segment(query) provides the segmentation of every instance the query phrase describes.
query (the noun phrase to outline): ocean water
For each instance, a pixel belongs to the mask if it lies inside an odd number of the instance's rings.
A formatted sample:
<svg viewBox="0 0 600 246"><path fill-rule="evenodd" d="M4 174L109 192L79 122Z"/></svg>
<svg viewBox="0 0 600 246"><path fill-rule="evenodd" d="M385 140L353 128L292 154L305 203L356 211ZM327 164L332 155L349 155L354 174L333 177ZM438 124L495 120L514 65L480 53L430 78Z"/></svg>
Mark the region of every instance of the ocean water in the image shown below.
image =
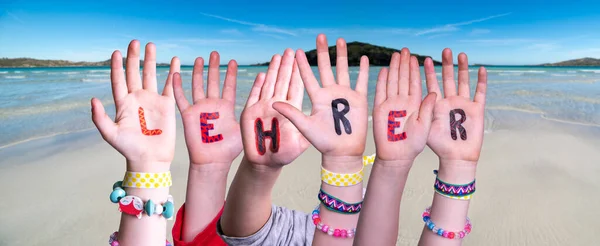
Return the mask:
<svg viewBox="0 0 600 246"><path fill-rule="evenodd" d="M0 68L0 149L31 140L67 133L94 130L90 110L90 99L95 96L102 101L110 115L114 115L110 81L110 68L82 67L78 68ZM487 109L493 110L514 111L537 113L547 119L579 124L600 126L600 67L591 68L587 67L488 67L488 84ZM236 112L241 112L255 77L258 73L266 71L267 67L259 67L239 66ZM371 67L369 73L369 100L371 108L375 90L375 83L380 67ZM185 91L190 99L192 67L181 67ZM157 71L160 91L168 74L168 67L159 67ZM470 72L472 85L476 82L477 67L471 67ZM358 74L358 67L351 67L350 71L351 79L355 80ZM304 111L309 111L310 103L305 95ZM221 81L224 79L226 68L221 67ZM441 82L441 67L437 67L438 73ZM312 69L318 77L317 67Z"/></svg>

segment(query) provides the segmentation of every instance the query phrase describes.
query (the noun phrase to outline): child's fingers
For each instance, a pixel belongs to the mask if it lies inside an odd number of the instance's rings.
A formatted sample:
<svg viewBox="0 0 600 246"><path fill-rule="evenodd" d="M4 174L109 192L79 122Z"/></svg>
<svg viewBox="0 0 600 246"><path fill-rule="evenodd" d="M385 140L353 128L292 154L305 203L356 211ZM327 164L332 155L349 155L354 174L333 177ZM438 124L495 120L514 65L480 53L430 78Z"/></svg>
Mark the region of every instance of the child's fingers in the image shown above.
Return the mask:
<svg viewBox="0 0 600 246"><path fill-rule="evenodd" d="M376 106L381 104L385 101L387 97L386 90L387 85L386 84L386 80L388 76L388 68L383 67L380 71L377 81L376 86L376 92L374 100L374 105Z"/></svg>
<svg viewBox="0 0 600 246"><path fill-rule="evenodd" d="M318 82L315 77L309 64L305 52L300 49L296 51L296 61L298 65L300 74L304 85L308 94L311 99L315 96L317 91L320 87Z"/></svg>
<svg viewBox="0 0 600 246"><path fill-rule="evenodd" d="M274 55L273 55L268 68L267 71L264 84L261 93L261 99L269 99L273 97L275 88L275 83L276 85L277 79L278 71L281 65L281 59L282 59L281 55L277 54L276 54Z"/></svg>
<svg viewBox="0 0 600 246"><path fill-rule="evenodd" d="M142 78L143 88L146 90L157 93L157 88L156 65L156 46L152 43L148 43L145 49L144 64L142 74L143 74Z"/></svg>
<svg viewBox="0 0 600 246"><path fill-rule="evenodd" d="M112 140L115 139L117 132L117 125L110 118L106 113L104 108L101 102L96 98L92 98L91 102L92 110L92 119L97 128L104 139L112 145Z"/></svg>
<svg viewBox="0 0 600 246"><path fill-rule="evenodd" d="M304 85L302 81L297 63L294 61L293 69L291 77L291 81L289 86L287 99L293 106L300 109L302 108L302 104L304 97Z"/></svg>
<svg viewBox="0 0 600 246"><path fill-rule="evenodd" d="M458 57L458 95L464 97L468 99L470 99L470 87L468 65L468 59L466 54L464 53L460 53Z"/></svg>
<svg viewBox="0 0 600 246"><path fill-rule="evenodd" d="M141 79L139 74L140 62L140 44L138 40L134 40L130 42L127 53L126 62L126 81L129 93L142 89Z"/></svg>
<svg viewBox="0 0 600 246"><path fill-rule="evenodd" d="M457 95L455 82L454 77L454 71L453 58L451 49L447 48L442 51L442 76L444 93L444 97L446 98Z"/></svg>
<svg viewBox="0 0 600 246"><path fill-rule="evenodd" d="M433 111L436 101L437 94L432 92L428 94L422 102L420 106L419 113L419 121L425 123L428 129L433 119Z"/></svg>
<svg viewBox="0 0 600 246"><path fill-rule="evenodd" d="M266 77L265 73L261 72L256 77L246 103L245 108L247 108L253 105L260 100L260 98L262 87L265 81L265 77Z"/></svg>
<svg viewBox="0 0 600 246"><path fill-rule="evenodd" d="M170 70L169 69L169 74L165 83L165 87L164 87L162 95L168 97L173 98L173 75L180 72L180 62L178 58L179 57L173 57L171 61Z"/></svg>
<svg viewBox="0 0 600 246"><path fill-rule="evenodd" d="M400 57L399 74L399 95L407 96L409 95L410 73L410 52L408 48L403 48L401 51Z"/></svg>
<svg viewBox="0 0 600 246"><path fill-rule="evenodd" d="M122 54L118 51L114 51L112 55L111 60L111 82L114 101L115 103L116 109L118 112L122 100L127 96L128 92L125 78L123 68Z"/></svg>
<svg viewBox="0 0 600 246"><path fill-rule="evenodd" d="M236 91L237 77L238 65L236 61L234 60L230 60L228 64L228 66L225 78L223 89L223 96L222 94L223 99L227 100L231 102L235 103L236 97Z"/></svg>
<svg viewBox="0 0 600 246"><path fill-rule="evenodd" d="M364 96L367 96L368 92L369 69L369 61L368 57L363 55L361 58L359 72L356 85L355 90Z"/></svg>
<svg viewBox="0 0 600 246"><path fill-rule="evenodd" d="M422 94L422 82L420 72L419 64L417 58L413 55L410 60L410 75L409 96L414 96L416 101L417 100L421 100Z"/></svg>
<svg viewBox="0 0 600 246"><path fill-rule="evenodd" d="M336 70L337 78L336 78L339 85L341 85L350 86L350 81L348 69L348 59L347 48L345 40L343 38L339 38L337 41L336 46Z"/></svg>
<svg viewBox="0 0 600 246"><path fill-rule="evenodd" d="M400 54L397 52L392 53L392 57L389 65L389 69L387 81L387 90L386 88L388 98L393 97L398 95L399 68L400 62Z"/></svg>
<svg viewBox="0 0 600 246"><path fill-rule="evenodd" d="M309 116L306 116L302 111L295 107L290 104L283 102L275 102L272 106L273 108L293 123L300 132L310 141L317 133L311 130L311 125Z"/></svg>
<svg viewBox="0 0 600 246"><path fill-rule="evenodd" d="M485 104L486 99L487 83L487 72L485 68L486 67L480 67L478 74L478 81L474 98L474 102Z"/></svg>
<svg viewBox="0 0 600 246"><path fill-rule="evenodd" d="M321 82L324 87L335 84L335 79L332 71L329 53L329 48L327 42L326 36L323 34L319 34L317 38L316 44L317 48L317 56L318 68Z"/></svg>
<svg viewBox="0 0 600 246"><path fill-rule="evenodd" d="M277 76L275 87L274 98L277 100L283 100L287 99L288 92L291 80L291 78L295 62L294 53L292 49L288 48L284 52L279 69Z"/></svg>
<svg viewBox="0 0 600 246"><path fill-rule="evenodd" d="M195 102L206 97L204 90L203 72L204 66L204 61L202 57L199 57L195 59L192 75L192 96L193 102Z"/></svg>
<svg viewBox="0 0 600 246"><path fill-rule="evenodd" d="M424 67L426 78L426 84L428 93L434 92L438 95L436 100L441 100L442 96L435 71L434 65L432 59L428 57L429 58L426 58L424 63Z"/></svg>
<svg viewBox="0 0 600 246"><path fill-rule="evenodd" d="M207 89L207 97L216 99L220 98L219 88L220 74L219 68L220 64L220 57L218 52L214 51L210 54L209 62L209 66Z"/></svg>
<svg viewBox="0 0 600 246"><path fill-rule="evenodd" d="M190 105L185 96L184 91L182 87L182 81L181 76L178 72L173 75L173 87L175 100L180 112L184 112Z"/></svg>

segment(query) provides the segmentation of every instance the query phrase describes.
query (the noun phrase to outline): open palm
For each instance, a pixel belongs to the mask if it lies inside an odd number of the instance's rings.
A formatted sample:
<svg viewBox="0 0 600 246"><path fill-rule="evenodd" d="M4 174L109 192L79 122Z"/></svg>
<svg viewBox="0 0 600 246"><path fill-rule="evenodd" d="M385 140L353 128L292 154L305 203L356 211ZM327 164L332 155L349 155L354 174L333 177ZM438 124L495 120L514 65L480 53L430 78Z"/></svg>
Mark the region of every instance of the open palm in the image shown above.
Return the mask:
<svg viewBox="0 0 600 246"><path fill-rule="evenodd" d="M365 55L361 58L360 71L356 85L356 90L351 89L348 68L346 42L340 38L337 43L337 84L332 72L326 39L325 35L318 35L317 40L318 62L321 81L324 87L320 87L309 65L304 51L298 49L296 56L300 72L312 104L312 111L310 116L304 115L301 111L283 103L277 103L274 107L296 125L302 133L323 155L338 156L362 156L365 147L368 111L367 97L368 69L368 60ZM338 112L339 118L334 118L334 111Z"/></svg>
<svg viewBox="0 0 600 246"><path fill-rule="evenodd" d="M241 117L242 130L245 155L250 162L261 165L282 166L290 163L294 160L308 148L309 144L304 137L292 123L273 108L274 102L285 102L299 111L302 107L304 90L297 66L294 60L294 55L292 49L287 49L282 58L279 54L272 57L266 76L263 72L257 76ZM258 130L257 125L259 123L262 129ZM277 123L277 128L271 123Z"/></svg>
<svg viewBox="0 0 600 246"><path fill-rule="evenodd" d="M422 92L419 64L416 57L411 57L409 49L405 48L399 53L393 53L389 69L381 68L377 83L373 114L373 128L378 158L382 160L414 160L418 154L422 152L426 144L431 123L432 113L436 95L432 93L421 102Z"/></svg>
<svg viewBox="0 0 600 246"><path fill-rule="evenodd" d="M478 81L473 102L470 99L470 91L467 56L463 53L459 54L458 87L458 94L456 87L452 54L451 49L445 49L442 54L443 64L442 76L443 80L444 94L443 98L439 97L435 105L432 124L429 136L427 143L434 152L443 160L455 160L475 162L478 161L483 140L484 128L484 116L485 98L487 82L487 74L485 68L481 67L478 73ZM428 90L441 95L432 61L428 58L425 62L425 70Z"/></svg>
<svg viewBox="0 0 600 246"><path fill-rule="evenodd" d="M179 70L179 61L175 57L171 63L171 68L162 95L157 94L156 63L156 50L155 45L151 43L147 44L144 62L143 79L140 78L139 68L140 50L140 44L136 39L130 43L127 54L126 77L123 73L122 56L118 50L113 53L111 61L111 79L116 111L115 121L111 120L105 112L104 107L98 99L92 99L93 120L104 139L117 150L126 157L129 171L164 171L168 170L174 154L175 140L175 117L172 84L172 75Z"/></svg>
<svg viewBox="0 0 600 246"><path fill-rule="evenodd" d="M233 59L229 62L224 85L222 99L219 92L219 67L220 61L218 52L212 52L210 56L208 78L207 93L205 94L203 86L203 74L204 62L203 58L197 58L194 65L192 77L192 90L193 104L189 103L184 94L181 77L178 73L174 75L174 85L175 98L182 117L187 147L191 165L200 164L220 163L228 165L239 155L242 149L240 127L236 119L234 110L236 95L237 64Z"/></svg>

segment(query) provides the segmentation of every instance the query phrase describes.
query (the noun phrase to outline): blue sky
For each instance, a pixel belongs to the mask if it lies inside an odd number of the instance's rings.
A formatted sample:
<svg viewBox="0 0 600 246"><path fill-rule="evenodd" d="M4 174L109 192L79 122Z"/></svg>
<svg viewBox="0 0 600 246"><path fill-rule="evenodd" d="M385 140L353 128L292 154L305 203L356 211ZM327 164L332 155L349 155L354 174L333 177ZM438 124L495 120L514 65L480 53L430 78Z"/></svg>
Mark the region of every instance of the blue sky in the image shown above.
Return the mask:
<svg viewBox="0 0 600 246"><path fill-rule="evenodd" d="M236 59L240 65L268 61L273 54L282 52L286 48L310 50L315 48L315 38L318 33L326 33L331 46L339 36L349 41L360 41L395 48L409 47L412 52L440 59L442 48L449 47L456 53L467 52L471 63L506 64L534 64L586 57L600 58L600 1L495 1L488 3L484 1L418 1L338 1L334 2L314 1L175 1L164 2L152 1L14 1L0 0L0 57L30 57L44 59L62 59L78 61L105 61L116 48L125 53L128 42L135 38L144 43L151 41L157 44L159 62L168 62L172 56L178 55L184 64L191 64L196 56L208 57L211 50L220 51L223 65L229 59Z"/></svg>

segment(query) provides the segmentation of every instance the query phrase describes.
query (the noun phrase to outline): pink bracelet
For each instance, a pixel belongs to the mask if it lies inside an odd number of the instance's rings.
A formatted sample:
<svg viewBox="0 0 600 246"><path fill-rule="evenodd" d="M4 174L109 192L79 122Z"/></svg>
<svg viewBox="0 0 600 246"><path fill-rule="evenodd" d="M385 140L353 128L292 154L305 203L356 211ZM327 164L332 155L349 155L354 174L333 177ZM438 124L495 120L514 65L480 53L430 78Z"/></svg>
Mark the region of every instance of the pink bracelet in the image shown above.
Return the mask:
<svg viewBox="0 0 600 246"><path fill-rule="evenodd" d="M321 222L320 215L319 217L320 209L319 204L312 213L312 216L313 222L316 226L317 229L331 236L342 238L352 238L355 234L356 230L355 228L351 229L337 229L331 228L327 225Z"/></svg>
<svg viewBox="0 0 600 246"><path fill-rule="evenodd" d="M430 217L431 207L427 207L423 213L422 216L425 223L425 226L434 233L445 238L452 239L461 239L463 238L471 232L472 226L469 218L467 216L466 221L466 223L464 228L463 231L455 232L450 232L438 227L431 221Z"/></svg>
<svg viewBox="0 0 600 246"><path fill-rule="evenodd" d="M109 245L114 246L118 246L120 245L117 238L118 236L118 231L117 231L112 234L111 235L109 239ZM167 239L166 244L166 246L172 246L172 245Z"/></svg>

